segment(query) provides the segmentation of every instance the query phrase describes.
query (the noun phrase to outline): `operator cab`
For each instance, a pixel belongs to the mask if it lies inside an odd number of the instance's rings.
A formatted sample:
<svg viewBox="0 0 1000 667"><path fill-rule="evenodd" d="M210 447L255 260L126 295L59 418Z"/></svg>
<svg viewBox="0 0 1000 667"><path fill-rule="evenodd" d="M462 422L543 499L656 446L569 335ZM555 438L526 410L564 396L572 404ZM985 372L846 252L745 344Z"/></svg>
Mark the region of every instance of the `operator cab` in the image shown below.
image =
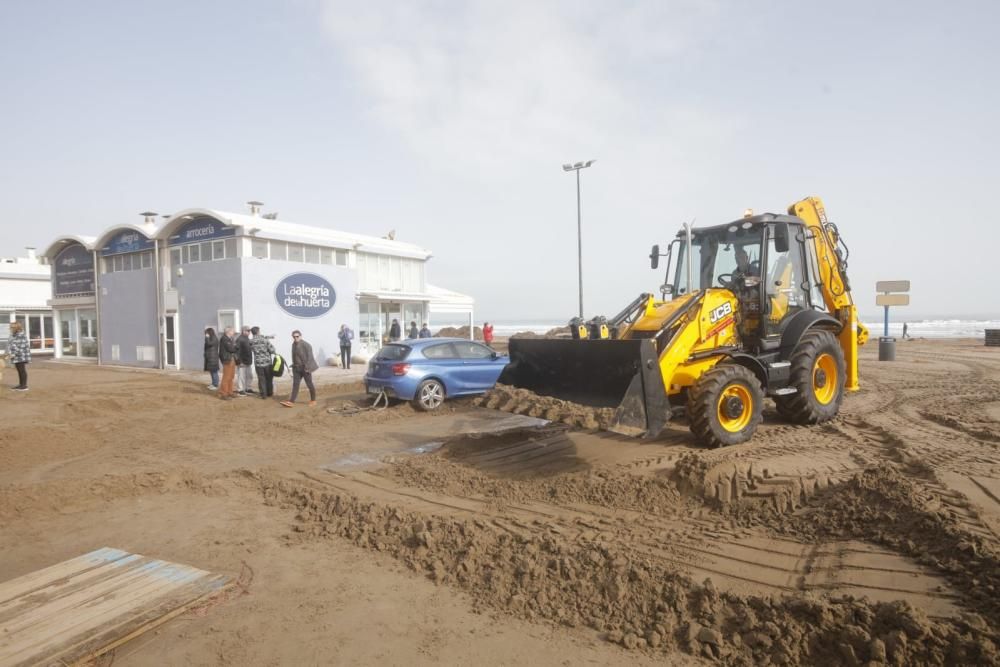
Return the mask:
<svg viewBox="0 0 1000 667"><path fill-rule="evenodd" d="M691 230L692 259L690 291L721 288L730 290L739 301L742 316L737 323L746 348L771 349L777 345L785 323L797 312L823 306L817 283L808 281L808 275L818 275L814 270L816 263L813 244L804 244L804 222L797 216L762 214L741 219L728 224ZM687 235L683 230L671 244L670 254L675 261L668 261L668 284L663 287L677 298L688 294ZM807 248L814 253L810 258Z"/></svg>

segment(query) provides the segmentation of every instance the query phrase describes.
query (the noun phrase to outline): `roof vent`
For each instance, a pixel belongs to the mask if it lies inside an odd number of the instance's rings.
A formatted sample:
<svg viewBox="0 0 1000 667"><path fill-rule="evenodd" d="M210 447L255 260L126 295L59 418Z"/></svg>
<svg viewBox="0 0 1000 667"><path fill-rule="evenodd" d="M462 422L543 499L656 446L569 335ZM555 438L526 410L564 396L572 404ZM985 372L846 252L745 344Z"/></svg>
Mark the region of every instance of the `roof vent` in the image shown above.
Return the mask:
<svg viewBox="0 0 1000 667"><path fill-rule="evenodd" d="M139 214L144 216L144 222L148 225L153 226L156 222L157 212L147 211Z"/></svg>
<svg viewBox="0 0 1000 667"><path fill-rule="evenodd" d="M250 214L255 216L259 214L262 206L264 205L263 202L253 200L246 202L250 207Z"/></svg>
<svg viewBox="0 0 1000 667"><path fill-rule="evenodd" d="M263 214L261 217L264 219L273 220L277 220L278 216L278 212L270 212L272 213Z"/></svg>
<svg viewBox="0 0 1000 667"><path fill-rule="evenodd" d="M26 247L25 249L27 252L27 258L32 261L37 259L36 251L36 247Z"/></svg>

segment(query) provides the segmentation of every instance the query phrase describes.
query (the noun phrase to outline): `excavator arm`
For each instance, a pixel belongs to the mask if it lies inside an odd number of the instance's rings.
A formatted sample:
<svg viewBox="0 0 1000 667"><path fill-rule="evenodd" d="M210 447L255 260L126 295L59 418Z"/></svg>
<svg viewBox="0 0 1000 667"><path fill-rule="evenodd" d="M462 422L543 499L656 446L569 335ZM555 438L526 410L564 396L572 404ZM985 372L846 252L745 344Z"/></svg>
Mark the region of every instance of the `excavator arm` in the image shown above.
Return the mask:
<svg viewBox="0 0 1000 667"><path fill-rule="evenodd" d="M858 348L868 340L868 330L859 320L857 309L853 301L847 273L847 250L835 225L828 221L822 200L817 197L808 197L790 206L787 212L802 219L806 226L806 241L815 251L815 265L809 271L819 275L810 275L810 281L818 281L827 310L842 324L838 339L844 354L846 369L845 389L849 391L859 390Z"/></svg>

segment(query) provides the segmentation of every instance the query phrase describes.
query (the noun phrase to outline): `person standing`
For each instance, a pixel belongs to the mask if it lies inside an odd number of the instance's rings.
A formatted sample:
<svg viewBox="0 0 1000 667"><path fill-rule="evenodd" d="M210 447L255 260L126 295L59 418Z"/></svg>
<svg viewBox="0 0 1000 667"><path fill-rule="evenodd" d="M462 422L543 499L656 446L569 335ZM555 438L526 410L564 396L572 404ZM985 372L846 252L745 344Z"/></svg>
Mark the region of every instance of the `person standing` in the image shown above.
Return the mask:
<svg viewBox="0 0 1000 667"><path fill-rule="evenodd" d="M493 326L489 322L485 322L482 330L483 334L483 339L486 345L491 347L494 339Z"/></svg>
<svg viewBox="0 0 1000 667"><path fill-rule="evenodd" d="M419 331L415 321L411 321L407 337L409 339L417 339L419 336Z"/></svg>
<svg viewBox="0 0 1000 667"><path fill-rule="evenodd" d="M204 370L210 373L211 383L207 388L214 391L219 388L219 370L220 366L219 349L219 339L213 327L206 327L205 332L204 355Z"/></svg>
<svg viewBox="0 0 1000 667"><path fill-rule="evenodd" d="M244 396L254 393L252 386L253 382L254 368L253 354L250 336L251 330L249 326L243 326L240 335L236 340L238 350L237 393L240 396Z"/></svg>
<svg viewBox="0 0 1000 667"><path fill-rule="evenodd" d="M294 330L292 334L293 341L292 350L293 387L289 399L280 403L286 407L292 408L297 398L301 380L304 381L310 393L309 406L316 406L316 393L312 378L312 373L319 368L313 356L311 345L303 339L299 330Z"/></svg>
<svg viewBox="0 0 1000 667"><path fill-rule="evenodd" d="M31 358L30 345L28 339L20 322L12 322L10 326L10 335L7 354L9 362L15 366L18 377L18 384L13 389L19 391L28 391L28 379L26 366L30 363Z"/></svg>
<svg viewBox="0 0 1000 667"><path fill-rule="evenodd" d="M908 338L908 324L904 322L902 330L902 339L904 339Z"/></svg>
<svg viewBox="0 0 1000 667"><path fill-rule="evenodd" d="M398 342L401 338L401 328L398 320L394 318L392 321L389 332L389 338L390 342Z"/></svg>
<svg viewBox="0 0 1000 667"><path fill-rule="evenodd" d="M429 338L433 336L429 328L427 323L424 323L421 329L420 329L418 337L421 338Z"/></svg>
<svg viewBox="0 0 1000 667"><path fill-rule="evenodd" d="M273 371L272 366L275 349L268 338L260 334L260 328L256 326L250 329L253 337L251 342L253 361L256 372L260 399L265 399L273 395Z"/></svg>
<svg viewBox="0 0 1000 667"><path fill-rule="evenodd" d="M228 326L219 342L219 359L222 366L222 378L219 387L219 397L223 400L231 400L234 396L234 382L238 358L238 349L235 336L235 330Z"/></svg>
<svg viewBox="0 0 1000 667"><path fill-rule="evenodd" d="M338 333L338 337L339 341L341 358L341 367L346 370L350 370L351 360L351 351L352 341L354 336L353 332L346 324L342 324Z"/></svg>

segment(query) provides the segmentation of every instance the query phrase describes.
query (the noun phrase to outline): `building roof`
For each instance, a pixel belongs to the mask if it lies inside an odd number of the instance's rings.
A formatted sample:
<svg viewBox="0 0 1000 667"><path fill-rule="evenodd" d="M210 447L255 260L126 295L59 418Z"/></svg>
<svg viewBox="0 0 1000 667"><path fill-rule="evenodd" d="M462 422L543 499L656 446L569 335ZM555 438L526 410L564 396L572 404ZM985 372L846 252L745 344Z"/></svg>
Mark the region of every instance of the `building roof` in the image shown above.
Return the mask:
<svg viewBox="0 0 1000 667"><path fill-rule="evenodd" d="M166 238L185 222L200 215L210 216L229 225L242 228L245 235L263 238L326 246L335 248L421 259L428 259L431 255L430 251L417 245L384 238L333 230L328 228L279 220L272 220L259 216L208 209L192 208L177 212L158 229L157 238Z"/></svg>
<svg viewBox="0 0 1000 667"><path fill-rule="evenodd" d="M188 208L175 213L167 219L149 223L136 224L122 223L108 226L97 237L70 235L60 236L47 247L43 254L50 257L59 252L68 242L79 242L90 250L99 249L111 240L114 235L124 229L136 230L149 238L166 239L186 222L200 216L212 217L228 225L241 228L242 234L254 237L317 245L341 249L426 260L431 257L431 251L418 245L379 237L333 230L325 227L264 218L260 216L202 208Z"/></svg>
<svg viewBox="0 0 1000 667"><path fill-rule="evenodd" d="M43 252L43 255L51 259L67 245L75 242L80 244L89 250L93 250L96 241L96 237L90 236L68 235L58 236Z"/></svg>

